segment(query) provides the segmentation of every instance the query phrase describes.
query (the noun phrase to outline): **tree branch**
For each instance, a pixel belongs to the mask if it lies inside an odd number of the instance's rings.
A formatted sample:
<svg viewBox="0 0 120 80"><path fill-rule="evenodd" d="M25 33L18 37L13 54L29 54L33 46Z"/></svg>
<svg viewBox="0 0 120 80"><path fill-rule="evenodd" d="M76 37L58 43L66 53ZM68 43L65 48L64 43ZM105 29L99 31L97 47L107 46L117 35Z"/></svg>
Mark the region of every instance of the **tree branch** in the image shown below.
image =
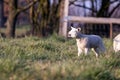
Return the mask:
<svg viewBox="0 0 120 80"><path fill-rule="evenodd" d="M109 17L113 14L116 9L120 6L120 3L118 3L112 10L109 14Z"/></svg>
<svg viewBox="0 0 120 80"><path fill-rule="evenodd" d="M40 0L35 0L31 2L26 6L22 8L20 8L17 10L17 14L18 13L22 12L28 9L32 6L38 1Z"/></svg>
<svg viewBox="0 0 120 80"><path fill-rule="evenodd" d="M74 3L79 0L73 0L75 1L70 1L69 7L71 5L72 5L80 7L93 11L95 13L97 13L97 10L93 10L93 9L82 5L76 4Z"/></svg>
<svg viewBox="0 0 120 80"><path fill-rule="evenodd" d="M80 0L82 1L78 0L68 0L70 1L69 6L73 4L75 3L73 2L80 2L87 1L91 1L89 0Z"/></svg>
<svg viewBox="0 0 120 80"><path fill-rule="evenodd" d="M72 1L70 1L69 6L73 4L74 4L74 2L78 1L76 0Z"/></svg>
<svg viewBox="0 0 120 80"><path fill-rule="evenodd" d="M73 5L76 6L84 8L92 11L96 13L97 13L97 10L93 10L93 9L82 5L76 4Z"/></svg>
<svg viewBox="0 0 120 80"><path fill-rule="evenodd" d="M115 0L110 2L112 4L120 0Z"/></svg>

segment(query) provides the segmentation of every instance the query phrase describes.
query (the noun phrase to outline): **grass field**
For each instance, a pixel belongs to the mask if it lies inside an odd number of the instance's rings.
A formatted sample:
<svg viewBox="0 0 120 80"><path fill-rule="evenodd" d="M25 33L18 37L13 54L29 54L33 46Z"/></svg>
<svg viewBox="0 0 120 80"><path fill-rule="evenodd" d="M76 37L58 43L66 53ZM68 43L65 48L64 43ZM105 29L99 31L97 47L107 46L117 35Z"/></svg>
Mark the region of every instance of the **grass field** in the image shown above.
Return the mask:
<svg viewBox="0 0 120 80"><path fill-rule="evenodd" d="M53 35L52 37L46 38L41 39L36 37L29 37L18 39L8 39L0 38L0 80L120 80L120 53L114 53L112 47L112 41L108 39L104 39L104 42L107 49L106 54L101 56L98 58L97 58L94 56L96 55L91 52L88 56L82 55L79 58L77 55L77 48L76 43L74 39L71 39L67 40L63 38L56 35Z"/></svg>
<svg viewBox="0 0 120 80"><path fill-rule="evenodd" d="M29 25L23 25L19 26L16 26L16 32L15 30L16 37L21 35L22 34L26 34L26 32L30 30L31 26ZM0 28L0 33L4 33L5 35L6 29L7 28Z"/></svg>

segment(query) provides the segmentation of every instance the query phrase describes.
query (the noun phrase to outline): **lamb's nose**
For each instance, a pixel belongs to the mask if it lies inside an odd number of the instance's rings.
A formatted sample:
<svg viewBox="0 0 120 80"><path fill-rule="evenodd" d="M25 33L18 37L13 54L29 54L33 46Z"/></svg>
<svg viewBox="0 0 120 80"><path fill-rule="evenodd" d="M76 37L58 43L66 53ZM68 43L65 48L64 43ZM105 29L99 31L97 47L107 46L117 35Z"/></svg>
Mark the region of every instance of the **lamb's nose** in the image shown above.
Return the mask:
<svg viewBox="0 0 120 80"><path fill-rule="evenodd" d="M71 37L71 34L68 34L68 37Z"/></svg>

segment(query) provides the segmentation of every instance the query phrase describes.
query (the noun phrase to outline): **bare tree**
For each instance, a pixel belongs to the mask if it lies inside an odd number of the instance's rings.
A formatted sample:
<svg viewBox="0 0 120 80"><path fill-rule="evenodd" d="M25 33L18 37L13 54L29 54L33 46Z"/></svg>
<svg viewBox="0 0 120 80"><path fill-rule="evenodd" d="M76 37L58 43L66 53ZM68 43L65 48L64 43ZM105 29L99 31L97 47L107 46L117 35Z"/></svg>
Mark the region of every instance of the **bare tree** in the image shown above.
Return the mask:
<svg viewBox="0 0 120 80"><path fill-rule="evenodd" d="M87 9L93 12L94 13L96 13L96 17L110 17L114 12L120 5L120 1L118 0L112 0L114 1L108 0L71 0L69 5L73 5L79 7L83 7L81 8ZM77 4L74 2L85 2L86 1L91 1L91 7L87 7L83 5ZM110 13L109 11L110 5L116 2L117 2L118 2L113 9L110 10ZM98 5L96 4L99 2L99 5ZM98 7L98 6L99 6L99 10ZM96 5L94 5L95 3ZM101 6L100 7L100 5L101 5Z"/></svg>
<svg viewBox="0 0 120 80"><path fill-rule="evenodd" d="M11 37L15 37L15 27L17 19L17 16L22 12L28 9L38 1L39 0L34 0L27 5L21 8L18 7L18 0L9 0L8 4L9 6L9 13L6 25L7 25L6 33L6 37L11 38Z"/></svg>
<svg viewBox="0 0 120 80"><path fill-rule="evenodd" d="M38 4L37 2L37 5L32 6L30 9L30 17L32 25L32 33L33 35L41 37L50 35L51 34L54 32L58 32L59 24L59 16L60 18L59 14L60 16L59 12L60 2L62 0L53 0L53 2L54 3L50 4L50 0L40 0Z"/></svg>
<svg viewBox="0 0 120 80"><path fill-rule="evenodd" d="M83 0L72 0L70 3L70 5L72 5L83 8L84 9L88 10L92 13L91 16L98 17L107 17L105 18L111 17L114 13L120 6L120 1L118 0L84 0L84 2L88 1L92 3L89 3L92 5L89 7L76 3L77 2L81 3L79 2L83 3ZM95 34L96 34L100 35L104 36L102 35L106 34L106 38L107 36L108 38L110 29L109 26L111 25L102 24L104 25L93 24L92 27L93 27L92 30L94 31L90 31ZM114 5L114 7L112 8L110 8L113 3ZM101 33L99 34L99 33L98 31L102 32L102 31L105 33ZM90 13L87 13L88 16ZM117 5L114 4L115 2L116 4ZM90 27L89 28L90 30Z"/></svg>

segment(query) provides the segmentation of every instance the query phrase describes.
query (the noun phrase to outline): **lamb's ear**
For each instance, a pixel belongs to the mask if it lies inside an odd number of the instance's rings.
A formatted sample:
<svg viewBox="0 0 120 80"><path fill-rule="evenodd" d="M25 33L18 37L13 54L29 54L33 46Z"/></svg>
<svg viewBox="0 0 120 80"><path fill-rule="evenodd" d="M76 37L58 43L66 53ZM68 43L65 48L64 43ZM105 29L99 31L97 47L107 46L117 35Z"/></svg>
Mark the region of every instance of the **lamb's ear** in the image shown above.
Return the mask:
<svg viewBox="0 0 120 80"><path fill-rule="evenodd" d="M78 31L82 31L81 30L80 26L79 28L77 28Z"/></svg>

